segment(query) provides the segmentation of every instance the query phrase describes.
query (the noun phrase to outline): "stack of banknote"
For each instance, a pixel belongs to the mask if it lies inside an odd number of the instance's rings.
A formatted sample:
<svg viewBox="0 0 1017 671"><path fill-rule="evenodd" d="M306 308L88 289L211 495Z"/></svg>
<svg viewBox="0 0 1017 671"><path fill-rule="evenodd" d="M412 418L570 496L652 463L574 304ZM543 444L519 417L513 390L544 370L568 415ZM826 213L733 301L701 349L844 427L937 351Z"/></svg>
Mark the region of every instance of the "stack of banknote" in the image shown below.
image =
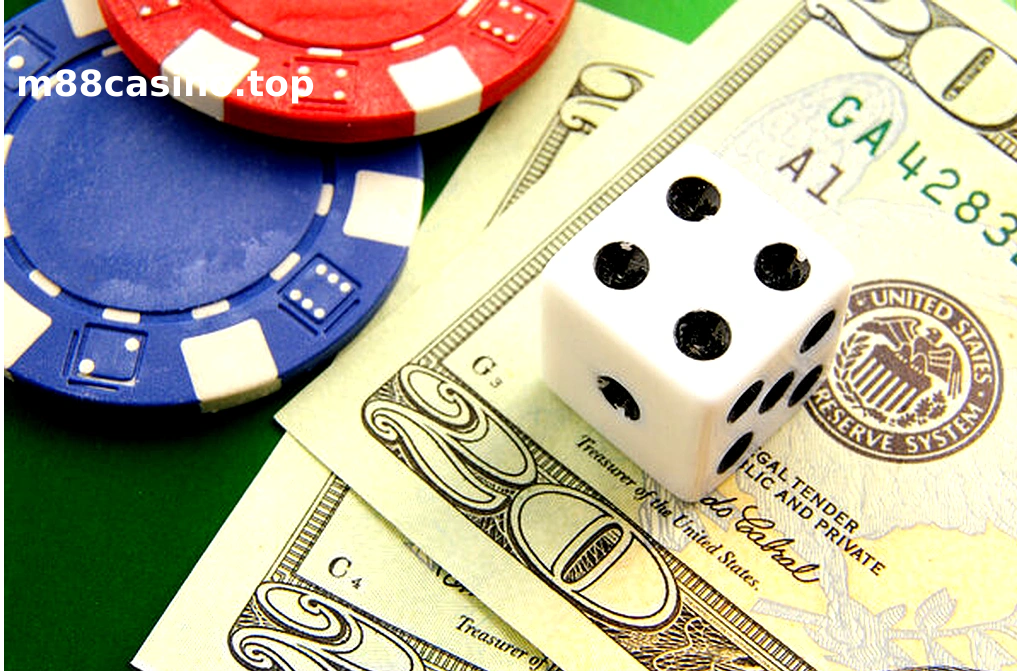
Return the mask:
<svg viewBox="0 0 1017 671"><path fill-rule="evenodd" d="M740 0L689 46L580 4L560 47L539 75L498 109L426 218L397 290L371 325L277 418L288 432L133 660L144 671L180 669L547 670L909 669L914 668L1017 669L1017 118L1017 12L998 0ZM540 380L535 281L544 265L573 235L675 148L687 142L709 147L847 254L858 273L836 358L806 407L716 490L696 503L677 500L560 402Z"/></svg>

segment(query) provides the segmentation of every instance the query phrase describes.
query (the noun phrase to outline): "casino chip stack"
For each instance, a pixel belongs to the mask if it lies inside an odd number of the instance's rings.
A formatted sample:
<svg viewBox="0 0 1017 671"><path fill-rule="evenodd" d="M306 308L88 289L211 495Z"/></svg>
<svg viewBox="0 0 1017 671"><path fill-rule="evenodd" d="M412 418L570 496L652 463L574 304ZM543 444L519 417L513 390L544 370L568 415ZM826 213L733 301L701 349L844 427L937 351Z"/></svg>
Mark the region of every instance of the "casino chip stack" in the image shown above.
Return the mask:
<svg viewBox="0 0 1017 671"><path fill-rule="evenodd" d="M6 374L71 397L127 406L191 406L213 411L263 396L332 355L367 323L397 280L419 221L423 194L421 150L414 140L379 144L334 144L414 135L459 121L494 103L516 87L544 60L563 28L572 0L540 8L521 2L409 3L402 9L375 2L240 3L197 0L108 0L101 13L94 0L45 0L5 23L5 219L4 354ZM268 77L309 77L314 89L307 97L254 96L249 72ZM169 93L194 109L160 96L155 84L140 77L135 65L147 76L181 76L181 90ZM49 85L19 92L20 77L53 77ZM186 95L186 82L212 84L210 96ZM61 69L74 73L75 93L56 83ZM215 97L226 82L234 92Z"/></svg>

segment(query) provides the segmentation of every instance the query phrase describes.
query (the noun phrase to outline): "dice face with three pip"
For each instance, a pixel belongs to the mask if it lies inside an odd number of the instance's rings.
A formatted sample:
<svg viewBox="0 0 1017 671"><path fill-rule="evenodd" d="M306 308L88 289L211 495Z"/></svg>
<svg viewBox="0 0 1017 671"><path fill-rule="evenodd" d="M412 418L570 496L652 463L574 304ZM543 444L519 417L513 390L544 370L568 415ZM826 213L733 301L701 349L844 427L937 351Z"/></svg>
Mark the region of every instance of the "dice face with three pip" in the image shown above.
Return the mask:
<svg viewBox="0 0 1017 671"><path fill-rule="evenodd" d="M732 473L752 445L759 445L792 416L820 380L834 352L852 278L851 266L836 250L756 186L706 150L684 146L669 155L583 229L549 263L543 272L541 301L543 370L546 384L590 424L672 492L687 500L699 499Z"/></svg>

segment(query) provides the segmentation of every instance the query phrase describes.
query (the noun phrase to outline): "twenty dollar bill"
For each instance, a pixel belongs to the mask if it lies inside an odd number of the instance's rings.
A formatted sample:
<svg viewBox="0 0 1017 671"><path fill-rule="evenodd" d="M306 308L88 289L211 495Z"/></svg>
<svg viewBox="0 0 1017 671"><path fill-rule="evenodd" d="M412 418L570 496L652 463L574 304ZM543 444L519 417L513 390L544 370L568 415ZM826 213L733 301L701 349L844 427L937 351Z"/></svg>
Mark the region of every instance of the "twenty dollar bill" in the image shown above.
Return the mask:
<svg viewBox="0 0 1017 671"><path fill-rule="evenodd" d="M997 2L820 0L769 2L742 0L693 47L694 66L678 68L631 104L639 122L584 144L558 167L569 176L535 185L476 250L459 258L439 282L422 290L280 414L283 424L385 516L563 668L899 668L937 664L1000 670L1017 666L1017 464L1012 419L1017 413L1017 278L1017 16ZM765 445L757 446L734 478L697 504L677 502L557 400L540 381L536 283L541 267L573 234L685 140L708 146L821 232L853 261L858 274L838 355L806 410Z"/></svg>

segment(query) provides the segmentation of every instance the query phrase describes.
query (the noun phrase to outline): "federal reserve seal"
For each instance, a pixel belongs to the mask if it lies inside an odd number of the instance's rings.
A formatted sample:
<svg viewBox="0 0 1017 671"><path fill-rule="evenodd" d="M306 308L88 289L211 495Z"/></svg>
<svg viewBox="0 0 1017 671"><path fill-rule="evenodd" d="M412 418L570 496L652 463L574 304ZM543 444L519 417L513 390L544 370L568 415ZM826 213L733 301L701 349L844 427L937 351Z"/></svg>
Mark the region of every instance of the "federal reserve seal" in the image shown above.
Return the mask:
<svg viewBox="0 0 1017 671"><path fill-rule="evenodd" d="M995 344L981 321L959 300L933 287L905 280L880 280L855 286L849 298L845 325L828 377L806 404L809 414L831 436L857 453L890 461L913 462L934 460L960 450L975 440L990 424L999 405L1002 388L1001 364Z"/></svg>

